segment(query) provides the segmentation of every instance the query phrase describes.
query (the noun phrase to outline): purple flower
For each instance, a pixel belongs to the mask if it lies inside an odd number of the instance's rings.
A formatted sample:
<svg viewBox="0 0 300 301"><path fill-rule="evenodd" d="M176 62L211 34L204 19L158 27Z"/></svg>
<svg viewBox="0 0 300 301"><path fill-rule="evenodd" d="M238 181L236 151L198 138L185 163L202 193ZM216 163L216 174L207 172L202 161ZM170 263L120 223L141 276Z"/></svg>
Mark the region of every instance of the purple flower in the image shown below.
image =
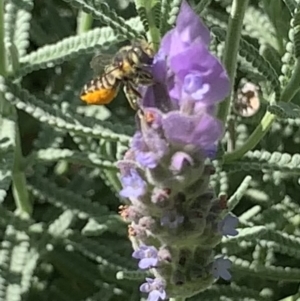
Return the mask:
<svg viewBox="0 0 300 301"><path fill-rule="evenodd" d="M132 141L131 146L135 153L136 160L141 166L146 167L152 169L156 167L160 159L164 156L168 149L166 141L160 138L158 134L153 129L149 128L148 130L143 132L143 135L141 132L137 132L134 136Z"/></svg>
<svg viewBox="0 0 300 301"><path fill-rule="evenodd" d="M219 230L222 234L223 235L227 237L228 235L232 236L236 236L238 233L238 232L235 228L237 227L239 220L234 216L230 214L228 214L223 220L219 222L218 227Z"/></svg>
<svg viewBox="0 0 300 301"><path fill-rule="evenodd" d="M168 227L172 229L173 229L177 228L180 224L182 224L184 220L184 216L180 215L179 215L174 211L169 211L165 212L163 217L162 217L160 221L161 221L161 226Z"/></svg>
<svg viewBox="0 0 300 301"><path fill-rule="evenodd" d="M184 267L192 264L199 265L196 270L200 278L199 288L204 289L209 286L214 278L230 279L229 269L232 263L227 259L219 258L212 262L211 257L215 247L220 241L223 235L236 235L237 220L229 215L222 220L223 209L221 202L209 186L211 176L213 169L206 165L206 157L213 158L217 155L217 147L224 133L224 126L216 117L217 106L229 93L230 85L227 73L217 58L209 52L210 34L207 28L185 0L183 0L175 27L165 35L151 65L151 70L154 80L153 85L138 87L142 97L136 117L138 129L133 138L121 168L122 196L128 197L131 204L136 210L123 211L123 216L130 220L129 231L134 246L141 246L131 255L138 260L139 269L147 269L159 278L146 278L146 282L140 286L140 291L148 294L148 301L167 300L167 293L177 295L177 284L181 286L179 294L185 291L189 294L192 288L193 273ZM156 247L150 245L154 238ZM200 256L192 256L197 250ZM208 271L210 276L209 281L206 280ZM169 282L176 285L169 288ZM188 243L192 238L193 244Z"/></svg>
<svg viewBox="0 0 300 301"><path fill-rule="evenodd" d="M231 279L231 275L228 270L229 269L230 269L232 264L230 260L229 259L225 259L222 257L220 257L215 260L212 267L212 273L214 277L214 278L218 279L220 277L225 280L229 280Z"/></svg>
<svg viewBox="0 0 300 301"><path fill-rule="evenodd" d="M204 150L209 149L220 139L223 133L223 127L220 121L216 119L208 114L199 114L190 116L175 111L167 114L163 120L163 126L165 137L171 142L184 145L189 144L193 145L199 148Z"/></svg>
<svg viewBox="0 0 300 301"><path fill-rule="evenodd" d="M133 252L132 257L138 259L140 259L139 264L138 263L140 269L146 269L151 268L157 266L158 262L158 251L155 247L151 246L142 245L139 249Z"/></svg>
<svg viewBox="0 0 300 301"><path fill-rule="evenodd" d="M128 197L137 198L145 194L147 186L146 182L142 179L136 170L132 168L131 168L127 170L126 170L125 174L121 176L121 182L123 186L123 188L120 192L120 196L130 198Z"/></svg>
<svg viewBox="0 0 300 301"><path fill-rule="evenodd" d="M171 164L170 169L175 172L180 172L187 166L193 166L194 162L194 160L187 154L183 152L177 152L172 156L171 160Z"/></svg>
<svg viewBox="0 0 300 301"><path fill-rule="evenodd" d="M217 58L212 55L203 43L199 42L193 44L184 51L171 58L170 56L170 69L175 73L175 82L173 87L170 92L171 97L181 102L185 99L192 99L196 102L206 105L211 105L223 100L228 95L230 88L229 80L226 72Z"/></svg>
<svg viewBox="0 0 300 301"><path fill-rule="evenodd" d="M160 279L156 278L154 279L150 278L146 278L146 281L148 281L140 286L140 291L145 293L149 293L147 300L148 301L152 301L165 300L167 297L165 290L165 283Z"/></svg>
<svg viewBox="0 0 300 301"><path fill-rule="evenodd" d="M186 1L183 1L181 5L180 11L177 18L175 28L169 31L163 38L161 43L163 51L172 57L184 51L191 43L196 42L201 42L207 46L210 42L210 34L207 28L202 22L198 15L193 11Z"/></svg>

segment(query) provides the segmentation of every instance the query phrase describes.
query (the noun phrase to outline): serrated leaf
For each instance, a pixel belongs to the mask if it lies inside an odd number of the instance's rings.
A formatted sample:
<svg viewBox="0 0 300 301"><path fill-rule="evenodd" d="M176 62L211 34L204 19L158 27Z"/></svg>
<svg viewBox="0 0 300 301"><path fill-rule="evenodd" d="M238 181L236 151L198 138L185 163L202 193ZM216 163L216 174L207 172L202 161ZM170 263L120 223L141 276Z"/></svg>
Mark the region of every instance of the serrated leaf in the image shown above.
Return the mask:
<svg viewBox="0 0 300 301"><path fill-rule="evenodd" d="M57 207L62 208L66 210L70 210L88 218L93 218L97 219L104 215L106 217L109 213L107 207L100 205L96 203L92 203L89 199L81 197L80 195L76 194L71 191L61 188L51 181L43 177L35 177L29 179L28 187L31 191L34 196L38 197L42 200L45 200Z"/></svg>
<svg viewBox="0 0 300 301"><path fill-rule="evenodd" d="M24 276L24 268L28 260L28 252L30 244L29 240L29 236L23 231L18 230L11 224L6 227L5 233L0 246L0 271L1 269L0 278L1 287L0 292L0 300L9 300L22 301L22 278L28 276L25 274ZM9 279L14 279L14 281L9 281ZM14 276L18 274L18 277Z"/></svg>
<svg viewBox="0 0 300 301"><path fill-rule="evenodd" d="M224 168L230 172L234 172L242 170L247 171L253 170L266 171L278 171L285 172L291 174L296 174L296 175L300 173L300 154L291 155L287 153L283 153L275 152L271 153L266 151L257 151L250 151L241 158L233 163L228 163L224 164Z"/></svg>
<svg viewBox="0 0 300 301"><path fill-rule="evenodd" d="M280 118L293 118L291 119L299 118L300 116L300 107L294 103L290 102L279 102L274 105L269 105L268 107L268 111L269 111L273 114L274 114Z"/></svg>
<svg viewBox="0 0 300 301"><path fill-rule="evenodd" d="M2 95L0 95L0 106L2 106L2 113L0 116L0 204L6 196L8 190L11 183L12 177L12 173L14 165L14 159L16 143L16 125L14 109L8 104L4 100Z"/></svg>
<svg viewBox="0 0 300 301"><path fill-rule="evenodd" d="M91 14L95 19L99 19L105 24L114 29L115 33L121 36L126 39L134 39L139 36L140 33L127 24L123 18L117 15L117 13L110 8L105 2L94 1L74 0L63 0L65 1L70 3L70 4L80 8L87 13Z"/></svg>
<svg viewBox="0 0 300 301"><path fill-rule="evenodd" d="M271 46L278 51L282 50L278 48L278 42L276 38L276 32L273 25L270 21L266 14L262 14L264 13L250 5L246 10L244 19L245 27L244 31L252 37L250 38L257 38L261 45L263 44L267 44Z"/></svg>
<svg viewBox="0 0 300 301"><path fill-rule="evenodd" d="M271 65L265 58L261 56L256 48L245 40L246 39L241 38L240 43L239 55L244 58L253 65L252 66L256 69L264 76L266 80L270 82L275 93L276 100L279 100L280 96L280 83L278 77L278 75L274 69ZM226 30L216 26L211 28L212 31L220 41L225 41L226 35Z"/></svg>
<svg viewBox="0 0 300 301"><path fill-rule="evenodd" d="M130 138L125 135L119 135L111 131L100 126L100 121L89 123L87 118L83 118L73 113L71 117L67 114L57 110L51 106L51 104L46 103L36 98L27 91L14 84L2 77L0 77L0 91L3 92L5 98L19 109L23 110L37 119L42 122L61 129L73 132L80 135L106 139L113 141L118 141L122 143L128 144ZM117 129L111 123L107 123L108 127L112 125L115 132ZM122 131L122 127L118 129Z"/></svg>
<svg viewBox="0 0 300 301"><path fill-rule="evenodd" d="M176 21L177 16L179 12L182 0L162 0L161 8L160 21L160 29L161 35L163 35L173 26Z"/></svg>
<svg viewBox="0 0 300 301"><path fill-rule="evenodd" d="M94 153L90 153L67 149L58 149L51 148L47 149L41 149L31 155L31 160L36 160L40 162L55 162L61 160L65 160L69 162L95 168L95 167L99 167L103 169L109 169L118 170L114 163L108 160L102 159L101 155Z"/></svg>
<svg viewBox="0 0 300 301"><path fill-rule="evenodd" d="M296 10L297 4L295 0L283 0L283 1L289 10L291 15L295 14L294 13L295 8Z"/></svg>
<svg viewBox="0 0 300 301"><path fill-rule="evenodd" d="M300 3L298 3L297 6L296 11L295 9L294 14L292 22L292 26L294 33L294 40L295 54L296 58L299 58L300 56Z"/></svg>
<svg viewBox="0 0 300 301"><path fill-rule="evenodd" d="M92 53L98 48L106 49L110 45L123 41L125 37L116 35L116 32L112 28L106 27L96 28L80 35L66 38L52 45L46 45L31 53L21 58L20 59L20 68L15 76L17 77L24 76L29 73L39 69L51 68L68 60L74 59L85 54ZM141 32L140 18L132 18L126 22Z"/></svg>

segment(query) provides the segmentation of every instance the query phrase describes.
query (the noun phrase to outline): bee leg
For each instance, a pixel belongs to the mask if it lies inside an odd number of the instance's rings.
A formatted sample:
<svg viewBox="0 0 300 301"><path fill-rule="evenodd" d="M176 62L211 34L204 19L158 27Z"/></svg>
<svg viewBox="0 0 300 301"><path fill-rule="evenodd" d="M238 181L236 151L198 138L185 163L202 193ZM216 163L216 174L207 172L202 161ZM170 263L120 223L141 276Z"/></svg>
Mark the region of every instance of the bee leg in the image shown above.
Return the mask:
<svg viewBox="0 0 300 301"><path fill-rule="evenodd" d="M130 105L133 110L138 110L139 106L138 103L140 98L142 98L141 94L135 89L131 83L127 82L124 86L124 93L125 93L127 98Z"/></svg>
<svg viewBox="0 0 300 301"><path fill-rule="evenodd" d="M150 86L148 85L153 85L155 81L151 72L141 68L137 68L137 75L138 73L137 82L138 82L143 85Z"/></svg>

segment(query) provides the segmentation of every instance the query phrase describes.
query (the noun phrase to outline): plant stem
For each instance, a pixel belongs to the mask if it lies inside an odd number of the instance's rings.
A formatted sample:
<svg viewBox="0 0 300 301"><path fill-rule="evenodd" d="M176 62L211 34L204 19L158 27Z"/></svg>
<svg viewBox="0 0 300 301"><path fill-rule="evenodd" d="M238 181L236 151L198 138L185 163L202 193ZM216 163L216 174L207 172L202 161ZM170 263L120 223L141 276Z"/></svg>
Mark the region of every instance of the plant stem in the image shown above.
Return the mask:
<svg viewBox="0 0 300 301"><path fill-rule="evenodd" d="M23 160L21 147L19 130L17 120L17 116L15 108L9 103L8 103L3 94L2 94L0 98L0 118L3 118L3 122L11 122L11 120L14 120L15 139L14 160L14 165L12 173L12 186L13 194L17 208L20 213L27 213L29 216L32 212L32 205L29 200L29 195L26 186L26 178L23 169L22 164L22 160ZM4 0L0 0L0 75L6 77L6 54L4 40Z"/></svg>
<svg viewBox="0 0 300 301"><path fill-rule="evenodd" d="M226 37L224 53L223 61L228 74L229 78L231 82L231 91L233 90L234 80L236 72L237 57L240 40L244 16L246 8L248 4L249 0L233 0ZM225 123L229 112L231 96L228 96L224 101L220 103L218 110L218 118Z"/></svg>
<svg viewBox="0 0 300 301"><path fill-rule="evenodd" d="M243 145L243 146L238 149L235 151L228 153L227 152L224 156L224 163L227 163L238 159L243 156L246 152L254 148L265 135L268 131L272 124L275 118L275 115L271 114L270 112L266 112L260 123L253 132L248 139Z"/></svg>
<svg viewBox="0 0 300 301"><path fill-rule="evenodd" d="M148 41L149 42L153 43L153 47L156 52L159 46L161 37L160 33L159 28L157 28L155 21L155 19L152 12L153 6L157 2L154 0L135 0L135 3L137 11L144 9L145 11L149 29L148 29L147 33L147 37Z"/></svg>
<svg viewBox="0 0 300 301"><path fill-rule="evenodd" d="M5 76L6 74L6 57L5 53L4 36L4 0L0 0L0 75Z"/></svg>
<svg viewBox="0 0 300 301"><path fill-rule="evenodd" d="M179 298L170 298L170 301L185 301L185 298L177 297Z"/></svg>
<svg viewBox="0 0 300 301"><path fill-rule="evenodd" d="M77 35L78 35L87 31L91 28L93 22L93 18L91 14L88 14L83 11L80 11L77 18Z"/></svg>
<svg viewBox="0 0 300 301"><path fill-rule="evenodd" d="M15 155L13 175L13 186L12 184L13 193L16 205L20 213L26 213L31 216L33 210L32 205L30 201L26 183L26 179L23 168L23 157L21 147L19 130L17 120L16 123L16 136L15 151Z"/></svg>
<svg viewBox="0 0 300 301"><path fill-rule="evenodd" d="M277 116L267 111L262 119L260 123L242 147L235 151L230 153L225 154L224 159L224 164L229 162L240 158L247 152L255 147L265 135L267 133L276 117ZM293 97L300 89L299 81L300 75L300 58L298 58L292 76L289 81L285 88L282 92L281 96L280 101L285 102L289 102Z"/></svg>

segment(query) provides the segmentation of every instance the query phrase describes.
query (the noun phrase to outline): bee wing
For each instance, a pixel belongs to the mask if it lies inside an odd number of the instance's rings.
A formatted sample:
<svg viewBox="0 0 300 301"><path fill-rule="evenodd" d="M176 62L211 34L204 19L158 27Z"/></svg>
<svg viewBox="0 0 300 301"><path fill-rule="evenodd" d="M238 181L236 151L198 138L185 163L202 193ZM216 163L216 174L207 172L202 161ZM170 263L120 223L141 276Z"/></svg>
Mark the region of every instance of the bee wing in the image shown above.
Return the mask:
<svg viewBox="0 0 300 301"><path fill-rule="evenodd" d="M104 69L107 65L111 64L114 55L110 54L102 53L101 54L95 55L92 59L90 63L90 67L92 68L95 74L100 74Z"/></svg>

